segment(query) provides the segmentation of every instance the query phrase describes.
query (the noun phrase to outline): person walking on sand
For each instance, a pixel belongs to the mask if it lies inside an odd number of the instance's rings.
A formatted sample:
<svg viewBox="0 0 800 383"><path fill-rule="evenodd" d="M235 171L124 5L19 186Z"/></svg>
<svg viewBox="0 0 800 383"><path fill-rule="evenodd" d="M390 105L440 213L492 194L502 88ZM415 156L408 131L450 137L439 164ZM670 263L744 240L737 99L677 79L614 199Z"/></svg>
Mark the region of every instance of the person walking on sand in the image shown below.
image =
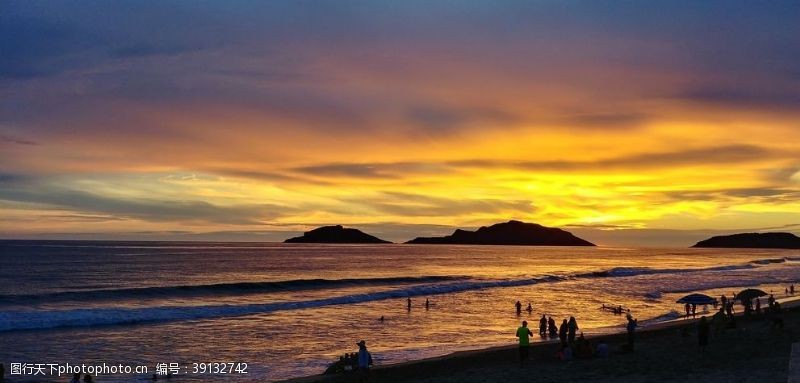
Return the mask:
<svg viewBox="0 0 800 383"><path fill-rule="evenodd" d="M428 310L429 310L430 306L429 298L428 300L426 297L425 305L425 309Z"/></svg>
<svg viewBox="0 0 800 383"><path fill-rule="evenodd" d="M517 316L521 315L521 310L522 306L520 302L521 301L517 301L515 305L516 309L516 312Z"/></svg>
<svg viewBox="0 0 800 383"><path fill-rule="evenodd" d="M567 344L568 324L567 319L564 319L561 324L559 328L559 337L562 345L566 345Z"/></svg>
<svg viewBox="0 0 800 383"><path fill-rule="evenodd" d="M706 316L701 316L698 325L698 341L701 351L704 352L709 340L710 327Z"/></svg>
<svg viewBox="0 0 800 383"><path fill-rule="evenodd" d="M575 319L574 316L570 316L570 318L568 324L568 344L572 344L575 340L576 333L579 328Z"/></svg>
<svg viewBox="0 0 800 383"><path fill-rule="evenodd" d="M410 311L411 311L412 303L412 301L410 297L408 297L407 300L407 310Z"/></svg>
<svg viewBox="0 0 800 383"><path fill-rule="evenodd" d="M545 315L543 314L539 322L539 333L541 337L545 337L547 330L548 322Z"/></svg>
<svg viewBox="0 0 800 383"><path fill-rule="evenodd" d="M368 381L369 377L369 368L373 365L373 361L371 355L368 351L364 339L357 343L359 349L357 359L358 373L359 381L364 382Z"/></svg>
<svg viewBox="0 0 800 383"><path fill-rule="evenodd" d="M626 325L628 345L627 346L630 351L634 350L635 335L635 331L638 326L638 321L629 314L627 317L627 325Z"/></svg>
<svg viewBox="0 0 800 383"><path fill-rule="evenodd" d="M519 339L519 356L520 368L524 368L524 362L528 359L529 355L529 339L533 334L527 326L528 325L527 321L522 321L521 327L517 329L516 335Z"/></svg>

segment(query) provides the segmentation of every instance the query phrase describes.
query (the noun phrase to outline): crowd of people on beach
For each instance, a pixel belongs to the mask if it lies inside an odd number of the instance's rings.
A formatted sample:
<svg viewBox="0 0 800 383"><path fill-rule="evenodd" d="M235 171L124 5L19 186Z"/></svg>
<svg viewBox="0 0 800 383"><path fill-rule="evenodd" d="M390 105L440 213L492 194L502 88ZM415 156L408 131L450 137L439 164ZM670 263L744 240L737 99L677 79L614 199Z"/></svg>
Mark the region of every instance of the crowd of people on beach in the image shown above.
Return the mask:
<svg viewBox="0 0 800 383"><path fill-rule="evenodd" d="M591 341L585 338L582 332L578 335L579 326L574 316L570 316L569 319L563 319L560 326L556 326L556 322L551 315L550 318L544 313L539 321L539 336L543 338L551 338L559 340L559 347L555 356L558 360L569 361L575 358L582 359L589 359L593 357L607 358L610 354L609 347L605 341L601 340L594 347ZM519 344L519 363L521 368L524 367L526 362L529 358L530 339L534 334L528 327L528 322L524 319L516 333ZM629 322L635 325L636 321L628 314ZM632 343L632 334L630 340Z"/></svg>
<svg viewBox="0 0 800 383"><path fill-rule="evenodd" d="M737 298L735 294L731 300L723 294L720 299L721 304L719 310L713 315L711 320L718 332L725 328L736 328L736 319L734 307L734 299L739 299L744 309L743 314L745 318L760 319L768 319L773 327L783 328L783 321L781 313L782 311L780 303L776 301L774 294L770 294L767 299L767 307L762 309L761 298L757 297L753 298ZM793 291L794 284L790 287ZM705 317L700 318L705 320Z"/></svg>
<svg viewBox="0 0 800 383"><path fill-rule="evenodd" d="M767 299L767 308L762 309L760 298L744 299L734 294L732 299L723 294L718 301L714 300L713 307L720 309L709 319L705 316L701 316L696 325L699 349L704 352L709 343L709 339L713 329L718 333L727 328L736 328L735 300L739 300L743 307L745 317L765 318L770 321L772 327L783 328L780 304L771 293ZM543 314L538 322L539 336L544 339L558 340L559 346L555 356L558 360L567 361L575 359L606 358L610 356L610 347L602 338L595 345L581 333L575 316L563 319L559 326L552 316ZM366 347L366 341L357 342L359 348L358 352L344 354L326 370L324 374L355 373L358 381L367 381L373 360ZM624 352L634 352L638 321L632 315L630 309L625 309L620 305L603 305L601 309L609 311L616 315L626 314L626 325L627 343L621 346ZM519 348L519 365L523 368L529 358L531 338L534 334L528 326L527 320L523 320L516 332ZM697 318L697 305L688 303L684 306L686 318ZM517 300L514 305L517 316L521 316L523 309L522 301ZM788 296L794 294L795 288L793 283L784 290ZM406 309L410 312L414 306L410 296L406 301ZM533 306L529 301L525 310L530 315L533 311ZM424 306L427 311L432 307L430 300L426 298ZM380 316L379 321L384 322L386 317ZM685 326L682 331L689 331Z"/></svg>

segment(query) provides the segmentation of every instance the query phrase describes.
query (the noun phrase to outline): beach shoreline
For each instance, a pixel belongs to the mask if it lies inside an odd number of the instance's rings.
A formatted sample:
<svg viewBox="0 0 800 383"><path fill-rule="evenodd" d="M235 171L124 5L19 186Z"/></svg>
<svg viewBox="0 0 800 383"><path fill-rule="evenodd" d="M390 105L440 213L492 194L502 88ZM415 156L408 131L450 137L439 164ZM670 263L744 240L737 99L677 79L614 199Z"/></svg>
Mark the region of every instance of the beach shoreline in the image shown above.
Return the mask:
<svg viewBox="0 0 800 383"><path fill-rule="evenodd" d="M466 367L474 368L483 365L488 365L488 370L501 369L510 369L517 364L517 344L511 343L506 345L453 352L443 355L391 364L374 366L370 371L372 381L386 381L399 382L424 380L429 381L461 381L448 374L447 370L459 371ZM636 330L637 348L640 343L651 341L695 328L700 315L695 318L682 318L649 324ZM531 358L528 364L535 365L542 361L549 364L558 363L554 356L560 344L558 339L531 342L530 349ZM609 344L613 351L611 358L624 358L627 354L620 351L620 346L627 342L627 335L623 326L618 332L595 334L588 332L584 334L586 339L595 345L601 340ZM793 328L793 324L800 325L800 296L789 296L777 299L783 310L787 330ZM319 374L277 381L285 383L341 382L353 381L353 374L325 375ZM767 321L752 320L745 324L763 327ZM737 320L745 321L742 312L736 313ZM786 366L788 367L789 353L785 352ZM496 381L492 377L475 381ZM581 360L560 363L581 363L587 361Z"/></svg>

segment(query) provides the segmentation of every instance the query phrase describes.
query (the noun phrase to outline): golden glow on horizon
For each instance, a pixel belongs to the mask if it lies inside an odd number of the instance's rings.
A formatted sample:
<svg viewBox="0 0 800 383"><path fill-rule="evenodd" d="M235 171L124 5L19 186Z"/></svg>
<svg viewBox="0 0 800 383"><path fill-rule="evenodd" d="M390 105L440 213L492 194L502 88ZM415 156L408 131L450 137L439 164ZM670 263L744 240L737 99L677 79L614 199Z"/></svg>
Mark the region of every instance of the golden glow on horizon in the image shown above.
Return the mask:
<svg viewBox="0 0 800 383"><path fill-rule="evenodd" d="M718 36L715 25L700 17L694 27L715 29L705 36L658 18L672 14L639 13L663 28L630 33L646 23L617 19L618 14L555 23L564 32L552 34L550 22L566 16L560 6L542 24L509 17L501 6L473 9L486 23L483 33L466 34L476 26L473 19L412 17L419 9L406 9L409 22L396 23L394 11L385 31L372 12L326 19L324 33L304 35L294 25L242 23L255 29L239 30L239 22L213 31L213 40L227 43L162 53L108 58L107 47L87 55L79 70L68 65L47 75L12 79L14 86L0 90L0 237L18 237L28 234L306 230L316 224L370 225L371 228L410 225L474 226L515 218L551 226L598 227L598 230L675 229L675 230L777 228L800 223L800 108L797 105L797 61L776 41L785 41L787 27L773 29L763 23L749 25L764 29L755 35L744 21L730 41ZM128 23L100 25L109 37L148 32L117 30ZM167 40L167 36L140 36L143 42ZM531 18L549 15L532 6ZM83 43L70 53L83 58ZM166 45L181 47L185 35Z"/></svg>

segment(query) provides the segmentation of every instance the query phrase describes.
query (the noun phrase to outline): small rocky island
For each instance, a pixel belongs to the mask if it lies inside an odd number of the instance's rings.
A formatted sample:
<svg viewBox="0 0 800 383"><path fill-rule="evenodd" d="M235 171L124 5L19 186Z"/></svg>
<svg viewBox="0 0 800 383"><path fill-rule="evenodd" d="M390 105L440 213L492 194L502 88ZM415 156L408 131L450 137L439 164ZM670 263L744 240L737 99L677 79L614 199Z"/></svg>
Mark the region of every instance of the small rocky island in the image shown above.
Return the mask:
<svg viewBox="0 0 800 383"><path fill-rule="evenodd" d="M442 237L419 237L405 243L414 244L459 244L482 245L512 245L535 246L596 246L592 243L578 237L571 233L558 228L552 228L533 223L525 223L520 221L512 220L507 222L482 227L475 231L470 231L458 229L451 235Z"/></svg>
<svg viewBox="0 0 800 383"><path fill-rule="evenodd" d="M800 249L800 237L788 232L771 232L767 233L744 233L720 236L716 236L699 242L691 247L698 248L760 248L783 249Z"/></svg>
<svg viewBox="0 0 800 383"><path fill-rule="evenodd" d="M328 243L351 244L371 244L392 243L352 228L345 228L339 224L332 226L325 226L314 229L305 233L301 236L290 238L284 241L284 243Z"/></svg>

